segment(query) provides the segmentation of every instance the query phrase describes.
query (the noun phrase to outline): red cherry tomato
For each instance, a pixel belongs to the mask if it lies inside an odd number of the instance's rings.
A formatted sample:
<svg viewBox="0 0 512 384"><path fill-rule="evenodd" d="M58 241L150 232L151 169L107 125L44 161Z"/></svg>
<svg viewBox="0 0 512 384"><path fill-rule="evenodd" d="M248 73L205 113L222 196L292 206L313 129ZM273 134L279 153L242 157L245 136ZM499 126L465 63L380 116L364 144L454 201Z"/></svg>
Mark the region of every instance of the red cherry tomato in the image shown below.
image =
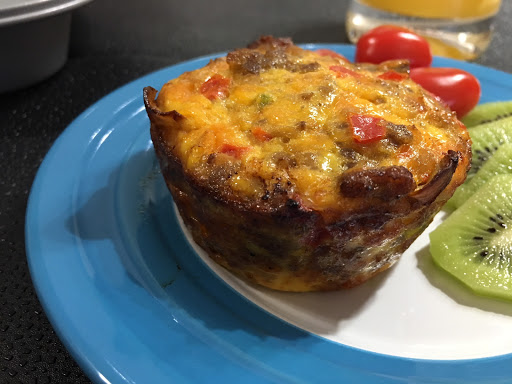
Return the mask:
<svg viewBox="0 0 512 384"><path fill-rule="evenodd" d="M432 56L429 44L424 38L406 28L389 25L383 25L369 31L363 35L357 42L355 60L357 62L368 62L378 64L387 60L405 59L409 60L411 68L431 66Z"/></svg>
<svg viewBox="0 0 512 384"><path fill-rule="evenodd" d="M383 119L377 117L366 115L362 115L356 114L350 116L350 121L352 126L353 134L353 138L356 142L365 144L369 143L383 139L386 135L386 130Z"/></svg>
<svg viewBox="0 0 512 384"><path fill-rule="evenodd" d="M480 84L477 78L468 72L454 68L416 68L411 70L410 75L411 79L433 94L438 97L452 110L456 112L459 119L463 117L476 106L480 98L481 92Z"/></svg>

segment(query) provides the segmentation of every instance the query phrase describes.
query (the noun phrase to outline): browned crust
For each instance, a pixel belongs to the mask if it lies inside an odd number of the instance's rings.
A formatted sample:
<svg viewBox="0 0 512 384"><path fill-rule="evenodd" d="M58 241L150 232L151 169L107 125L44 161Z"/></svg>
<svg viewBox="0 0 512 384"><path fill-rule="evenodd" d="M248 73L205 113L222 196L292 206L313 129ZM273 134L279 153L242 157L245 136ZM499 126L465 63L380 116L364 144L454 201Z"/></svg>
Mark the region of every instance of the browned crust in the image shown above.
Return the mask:
<svg viewBox="0 0 512 384"><path fill-rule="evenodd" d="M434 202L437 197L443 192L450 183L457 169L460 159L461 154L451 150L450 149L440 162L440 169L436 175L432 178L430 182L420 189L411 194L410 198L418 204L424 205L428 205Z"/></svg>
<svg viewBox="0 0 512 384"><path fill-rule="evenodd" d="M157 90L153 88L148 86L143 89L143 95L145 106L147 110L148 115L151 115L153 118L165 123L166 120L165 117L171 117L174 121L178 122L185 118L178 112L174 110L169 111L165 112L161 111L156 104L156 96L158 92Z"/></svg>

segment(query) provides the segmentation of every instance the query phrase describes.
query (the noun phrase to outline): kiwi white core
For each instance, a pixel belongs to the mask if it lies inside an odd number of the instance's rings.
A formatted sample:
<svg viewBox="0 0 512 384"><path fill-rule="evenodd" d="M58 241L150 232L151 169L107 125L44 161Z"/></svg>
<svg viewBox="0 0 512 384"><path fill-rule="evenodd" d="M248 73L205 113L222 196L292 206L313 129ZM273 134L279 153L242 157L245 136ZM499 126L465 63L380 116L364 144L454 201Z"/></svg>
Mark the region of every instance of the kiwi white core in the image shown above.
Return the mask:
<svg viewBox="0 0 512 384"><path fill-rule="evenodd" d="M512 248L511 250L512 244L512 230L511 228L508 228L504 229L498 234L491 239L491 246L496 247L496 248L505 250L508 249L508 253L511 254Z"/></svg>
<svg viewBox="0 0 512 384"><path fill-rule="evenodd" d="M442 212L432 224L412 245L402 256L396 265L367 282L353 289L334 292L296 293L278 292L246 283L213 262L201 248L196 245L182 223L182 229L199 256L224 282L258 306L285 321L318 336L349 346L378 353L403 357L436 360L451 360L484 358L512 353L512 303L477 296L446 273L433 264L428 248L429 242L428 234L442 221ZM508 229L504 235L509 239L512 234Z"/></svg>

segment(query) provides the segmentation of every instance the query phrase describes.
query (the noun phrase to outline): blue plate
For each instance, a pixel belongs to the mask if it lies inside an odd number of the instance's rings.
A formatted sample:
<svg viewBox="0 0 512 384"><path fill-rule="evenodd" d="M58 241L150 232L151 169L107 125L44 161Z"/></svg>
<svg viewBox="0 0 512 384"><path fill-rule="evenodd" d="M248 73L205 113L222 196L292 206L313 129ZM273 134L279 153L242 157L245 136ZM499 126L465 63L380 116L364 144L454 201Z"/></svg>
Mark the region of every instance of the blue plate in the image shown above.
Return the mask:
<svg viewBox="0 0 512 384"><path fill-rule="evenodd" d="M373 383L505 383L512 379L512 354L507 354L486 358L450 360L417 359L372 352L332 341L301 329L276 317L236 292L205 264L185 237L173 209L172 202L159 173L149 136L149 122L143 106L142 87L150 85L158 89L167 81L185 72L204 66L214 55L182 63L148 75L121 88L102 99L79 116L58 139L44 160L31 191L26 222L26 240L29 265L36 289L47 314L62 341L93 382L98 383L308 383L355 382ZM512 99L512 75L456 60L436 58L433 65L456 67L472 72L480 79L483 92L482 101ZM354 47L338 45L306 45L309 49L328 48L353 59Z"/></svg>

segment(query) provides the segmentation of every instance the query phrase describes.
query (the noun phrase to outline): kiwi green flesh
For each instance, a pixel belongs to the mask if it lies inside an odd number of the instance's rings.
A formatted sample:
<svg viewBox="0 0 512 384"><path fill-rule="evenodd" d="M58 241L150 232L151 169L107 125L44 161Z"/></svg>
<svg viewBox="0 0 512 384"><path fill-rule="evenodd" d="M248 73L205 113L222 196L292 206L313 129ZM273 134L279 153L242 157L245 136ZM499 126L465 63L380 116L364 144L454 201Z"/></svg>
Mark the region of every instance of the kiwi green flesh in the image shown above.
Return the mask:
<svg viewBox="0 0 512 384"><path fill-rule="evenodd" d="M502 174L508 174L512 175L512 143L505 143L497 149L497 151L483 164L478 172L469 180L458 188L450 200L450 204L455 208L459 207L480 188L486 184L494 176Z"/></svg>
<svg viewBox="0 0 512 384"><path fill-rule="evenodd" d="M512 175L499 175L493 177L486 185L479 190L430 234L430 251L435 264L449 273L478 294L512 301Z"/></svg>
<svg viewBox="0 0 512 384"><path fill-rule="evenodd" d="M476 106L473 110L462 119L462 121L467 127L471 127L476 126L480 124L488 123L493 121L497 121L504 118L512 116L512 101L501 101L499 102L492 102L480 104Z"/></svg>
<svg viewBox="0 0 512 384"><path fill-rule="evenodd" d="M471 168L467 175L468 179L472 178L484 164L501 145L512 142L512 116L498 121L479 125L479 126L472 128L469 132L472 142L472 159Z"/></svg>

